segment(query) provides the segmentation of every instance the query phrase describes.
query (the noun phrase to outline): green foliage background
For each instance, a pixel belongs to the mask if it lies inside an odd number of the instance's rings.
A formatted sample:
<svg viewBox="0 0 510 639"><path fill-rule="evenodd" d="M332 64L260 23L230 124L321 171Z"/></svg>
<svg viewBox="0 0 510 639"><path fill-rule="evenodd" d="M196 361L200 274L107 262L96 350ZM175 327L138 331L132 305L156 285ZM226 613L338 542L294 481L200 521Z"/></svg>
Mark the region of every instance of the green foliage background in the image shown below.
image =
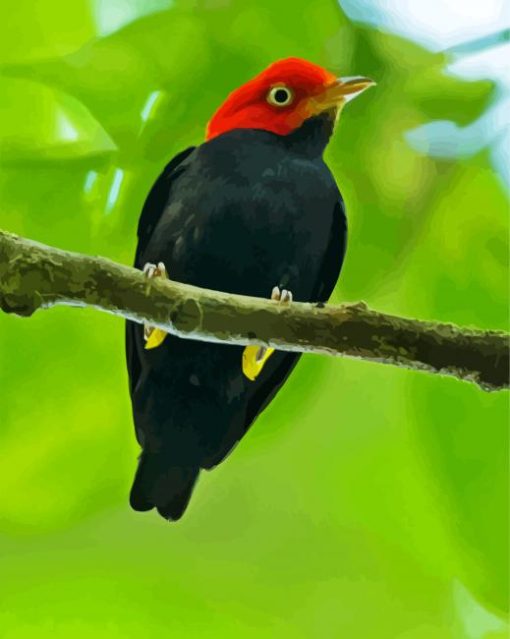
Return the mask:
<svg viewBox="0 0 510 639"><path fill-rule="evenodd" d="M177 525L129 510L127 497L137 457L127 394L122 321L91 311L57 308L26 320L0 315L0 636L12 639L31 637L261 637L387 639L494 639L504 637L507 590L507 393L486 394L466 383L361 362L306 356L280 395L225 464L202 477L186 517ZM178 150L201 141L207 119L228 92L277 58L298 54L346 75L365 74L378 80L378 86L346 108L327 156L347 201L351 245L334 301L363 299L376 308L401 314L491 328L506 328L507 198L485 151L467 159L443 161L418 154L404 141L404 131L435 119L451 119L463 127L481 115L495 97L491 82L464 82L444 74L446 60L403 39L352 25L333 1L207 0L18 0L0 6L0 227L54 245L131 263L137 218L146 193L165 162Z"/></svg>

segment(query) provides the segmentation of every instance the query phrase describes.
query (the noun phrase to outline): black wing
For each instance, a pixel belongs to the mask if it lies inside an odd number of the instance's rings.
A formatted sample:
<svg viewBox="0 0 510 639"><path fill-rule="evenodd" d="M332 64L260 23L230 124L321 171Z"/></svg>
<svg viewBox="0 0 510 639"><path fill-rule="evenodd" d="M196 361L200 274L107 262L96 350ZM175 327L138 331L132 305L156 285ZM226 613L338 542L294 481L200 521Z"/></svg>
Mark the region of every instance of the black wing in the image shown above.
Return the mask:
<svg viewBox="0 0 510 639"><path fill-rule="evenodd" d="M330 240L323 262L317 284L317 289L311 301L327 302L335 287L343 264L347 242L347 223L344 202L340 195L334 211ZM271 401L290 374L300 358L300 354L288 353L282 356L280 365L275 369L269 377L262 379L260 384L254 388L247 404L246 417L246 428L247 430L253 421L265 408Z"/></svg>
<svg viewBox="0 0 510 639"><path fill-rule="evenodd" d="M344 203L341 194L335 206L329 244L325 255L323 261L318 282L317 290L313 299L319 302L326 302L332 294L338 280L344 260L347 243L347 222Z"/></svg>
<svg viewBox="0 0 510 639"><path fill-rule="evenodd" d="M184 169L183 164L190 154L194 151L195 147L189 147L175 156L167 165L154 184L144 204L137 228L138 242L135 257L134 266L138 268L144 267L140 262L140 257L143 253L162 214L168 202L173 182ZM136 324L127 320L126 327L126 354L131 396L140 376L141 368L141 363L137 354L135 339Z"/></svg>
<svg viewBox="0 0 510 639"><path fill-rule="evenodd" d="M134 265L139 268L144 265L139 263L139 258L145 249L158 222L168 202L173 181L181 174L184 169L183 163L195 149L195 147L189 147L175 156L167 165L156 181L146 199L140 216L137 230L138 242Z"/></svg>

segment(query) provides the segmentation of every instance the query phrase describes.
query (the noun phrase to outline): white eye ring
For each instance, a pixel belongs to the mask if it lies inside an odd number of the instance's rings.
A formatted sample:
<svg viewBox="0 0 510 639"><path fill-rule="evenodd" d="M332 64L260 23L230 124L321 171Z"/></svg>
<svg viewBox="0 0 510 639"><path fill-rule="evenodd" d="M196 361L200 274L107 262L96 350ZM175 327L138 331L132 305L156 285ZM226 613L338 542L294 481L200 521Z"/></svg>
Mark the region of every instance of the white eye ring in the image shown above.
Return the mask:
<svg viewBox="0 0 510 639"><path fill-rule="evenodd" d="M278 86L275 86L270 89L267 95L267 102L272 105L278 107L285 107L292 103L294 96L292 90L286 86L282 85Z"/></svg>

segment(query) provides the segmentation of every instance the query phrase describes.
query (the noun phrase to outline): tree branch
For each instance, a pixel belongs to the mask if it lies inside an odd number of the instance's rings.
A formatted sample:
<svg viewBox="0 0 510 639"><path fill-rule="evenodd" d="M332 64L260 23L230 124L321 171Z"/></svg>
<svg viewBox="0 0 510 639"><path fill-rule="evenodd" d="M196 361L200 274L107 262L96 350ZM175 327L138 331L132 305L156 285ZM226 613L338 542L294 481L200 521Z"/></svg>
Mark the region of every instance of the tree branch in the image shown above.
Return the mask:
<svg viewBox="0 0 510 639"><path fill-rule="evenodd" d="M509 335L503 332L461 328L448 324L408 319L372 311L363 303L324 307L299 302L286 307L266 300L206 290L175 282L156 279L148 281L140 271L103 259L60 250L0 231L0 306L5 312L28 316L38 309L59 305L89 306L142 323L147 322L182 338L244 345L248 344L269 345L280 350L341 355L449 375L476 383L486 390L506 389L509 384Z"/></svg>

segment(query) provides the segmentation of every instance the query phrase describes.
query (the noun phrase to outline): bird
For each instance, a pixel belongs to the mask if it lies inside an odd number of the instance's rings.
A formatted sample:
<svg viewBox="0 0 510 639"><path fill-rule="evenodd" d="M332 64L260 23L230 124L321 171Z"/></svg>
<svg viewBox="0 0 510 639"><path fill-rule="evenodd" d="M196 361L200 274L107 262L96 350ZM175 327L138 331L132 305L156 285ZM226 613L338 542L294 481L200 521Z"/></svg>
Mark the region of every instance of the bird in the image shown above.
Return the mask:
<svg viewBox="0 0 510 639"><path fill-rule="evenodd" d="M150 279L158 277L223 292L271 299L274 304L292 304L293 300L325 304L336 285L344 259L347 239L347 222L343 198L323 156L343 106L375 83L365 76L340 77L320 66L301 58L286 58L275 62L230 93L209 120L204 141L177 154L166 166L147 195L139 220L134 265ZM141 450L129 501L135 511L155 510L168 521L178 521L185 512L201 470L211 470L227 457L262 411L269 405L300 359L300 354L255 346L243 346L179 338L154 327L126 321L126 357L135 434Z"/></svg>

